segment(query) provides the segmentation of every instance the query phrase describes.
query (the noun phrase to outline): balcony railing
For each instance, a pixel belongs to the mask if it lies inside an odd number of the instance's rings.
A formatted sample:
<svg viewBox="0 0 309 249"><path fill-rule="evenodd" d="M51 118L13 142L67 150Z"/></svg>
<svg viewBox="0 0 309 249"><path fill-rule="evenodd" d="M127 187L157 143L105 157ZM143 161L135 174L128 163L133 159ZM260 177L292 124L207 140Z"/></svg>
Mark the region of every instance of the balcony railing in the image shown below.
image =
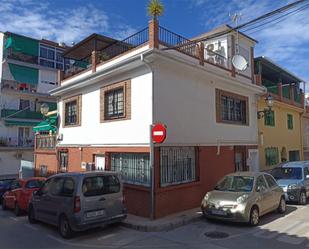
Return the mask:
<svg viewBox="0 0 309 249"><path fill-rule="evenodd" d="M39 150L51 150L55 149L56 143L56 136L54 135L37 135L36 138L36 149Z"/></svg>
<svg viewBox="0 0 309 249"><path fill-rule="evenodd" d="M25 148L30 147L34 147L34 138L23 138L5 137L0 137L0 147L23 147Z"/></svg>
<svg viewBox="0 0 309 249"><path fill-rule="evenodd" d="M34 64L38 64L38 57L36 56L28 55L21 52L13 51L13 49L12 48L8 48L6 54L6 58L11 59L12 59L28 63Z"/></svg>
<svg viewBox="0 0 309 249"><path fill-rule="evenodd" d="M36 93L37 90L36 87L33 86L29 84L24 83L20 83L16 81L12 80L2 80L1 85L1 90L6 90L19 92L30 93Z"/></svg>
<svg viewBox="0 0 309 249"><path fill-rule="evenodd" d="M41 113L39 112L31 111L27 110L21 111L22 110L8 109L2 109L1 112L1 118L10 118L15 119L13 118L26 119L33 119L40 120L43 118Z"/></svg>

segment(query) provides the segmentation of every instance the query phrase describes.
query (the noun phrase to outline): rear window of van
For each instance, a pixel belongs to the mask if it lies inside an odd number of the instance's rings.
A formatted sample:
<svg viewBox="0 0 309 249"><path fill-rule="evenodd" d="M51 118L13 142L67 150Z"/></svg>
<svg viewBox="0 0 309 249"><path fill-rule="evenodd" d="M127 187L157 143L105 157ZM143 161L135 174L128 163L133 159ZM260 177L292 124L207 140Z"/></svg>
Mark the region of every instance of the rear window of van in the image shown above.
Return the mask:
<svg viewBox="0 0 309 249"><path fill-rule="evenodd" d="M83 195L86 196L95 196L108 194L117 193L120 191L120 183L118 177L114 175L106 175L102 176L98 176L88 177L83 180L82 189Z"/></svg>

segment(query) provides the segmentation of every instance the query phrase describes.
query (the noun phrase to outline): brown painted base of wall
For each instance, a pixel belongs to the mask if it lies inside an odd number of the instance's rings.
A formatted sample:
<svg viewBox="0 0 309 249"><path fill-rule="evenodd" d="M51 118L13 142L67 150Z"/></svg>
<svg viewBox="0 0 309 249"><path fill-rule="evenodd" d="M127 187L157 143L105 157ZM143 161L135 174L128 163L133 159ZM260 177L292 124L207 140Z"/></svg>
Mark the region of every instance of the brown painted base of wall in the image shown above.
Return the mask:
<svg viewBox="0 0 309 249"><path fill-rule="evenodd" d="M201 146L197 148L197 166L198 178L196 182L176 185L165 187L160 187L160 151L159 147L155 147L155 189L154 198L155 212L154 217L158 218L166 216L170 214L182 211L200 206L201 201L206 192L212 190L215 185L224 175L235 171L235 153L243 152L246 158L248 154L248 149L257 149L257 146L221 146L219 150L216 146ZM149 153L150 147L106 147L102 148L98 147L70 147L68 148L58 148L57 151L64 150L68 152L68 171L85 171L81 167L81 162L94 162L94 157L96 154L105 155L105 161L106 169L110 169L110 160L109 153L114 152L144 152ZM125 200L129 213L145 217L150 217L150 210L151 201L150 188L128 184L125 184L124 190ZM42 164L48 167L48 171L57 173L58 165L57 152L51 153L52 152L35 151L36 158L35 163L37 171Z"/></svg>

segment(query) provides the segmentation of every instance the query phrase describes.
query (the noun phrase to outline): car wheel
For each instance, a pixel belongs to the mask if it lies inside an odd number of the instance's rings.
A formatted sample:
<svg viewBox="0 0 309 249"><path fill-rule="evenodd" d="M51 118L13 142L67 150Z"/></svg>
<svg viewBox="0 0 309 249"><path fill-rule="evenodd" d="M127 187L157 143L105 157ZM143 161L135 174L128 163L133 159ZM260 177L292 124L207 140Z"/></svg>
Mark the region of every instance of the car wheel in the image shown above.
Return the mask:
<svg viewBox="0 0 309 249"><path fill-rule="evenodd" d="M58 228L59 232L62 237L67 239L72 237L73 233L73 232L70 225L68 220L66 216L64 215L62 215L59 220L59 223Z"/></svg>
<svg viewBox="0 0 309 249"><path fill-rule="evenodd" d="M3 198L2 205L2 210L6 210L7 209L6 204L4 199Z"/></svg>
<svg viewBox="0 0 309 249"><path fill-rule="evenodd" d="M279 204L279 205L278 209L277 209L280 214L282 214L286 212L286 202L284 197L281 197Z"/></svg>
<svg viewBox="0 0 309 249"><path fill-rule="evenodd" d="M28 212L28 219L29 223L33 224L37 222L37 220L35 218L35 212L33 207L31 206L30 205Z"/></svg>
<svg viewBox="0 0 309 249"><path fill-rule="evenodd" d="M21 210L18 204L19 203L15 203L14 212L16 216L19 216L21 214Z"/></svg>
<svg viewBox="0 0 309 249"><path fill-rule="evenodd" d="M250 216L249 223L251 226L257 226L259 223L259 209L255 206L253 207L252 208L250 212Z"/></svg>
<svg viewBox="0 0 309 249"><path fill-rule="evenodd" d="M307 202L306 193L302 191L300 194L299 200L299 204L302 205L306 205Z"/></svg>

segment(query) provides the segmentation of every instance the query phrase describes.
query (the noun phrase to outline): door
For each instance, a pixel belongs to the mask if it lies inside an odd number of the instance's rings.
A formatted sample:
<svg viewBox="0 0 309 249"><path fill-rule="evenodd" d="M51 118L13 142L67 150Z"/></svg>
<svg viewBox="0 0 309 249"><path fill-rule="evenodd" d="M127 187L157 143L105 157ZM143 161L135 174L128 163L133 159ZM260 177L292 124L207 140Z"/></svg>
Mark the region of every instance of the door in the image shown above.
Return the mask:
<svg viewBox="0 0 309 249"><path fill-rule="evenodd" d="M235 146L234 148L235 152L234 156L235 164L235 171L246 171L246 148L242 146Z"/></svg>
<svg viewBox="0 0 309 249"><path fill-rule="evenodd" d="M268 212L271 208L270 202L272 198L272 196L271 192L268 187L263 176L261 175L257 178L256 183L256 190L258 193L259 194L258 201L260 211L260 215L262 215Z"/></svg>
<svg viewBox="0 0 309 249"><path fill-rule="evenodd" d="M105 156L103 155L95 155L95 170L103 170L101 171L105 170Z"/></svg>
<svg viewBox="0 0 309 249"><path fill-rule="evenodd" d="M24 128L23 127L19 127L18 130L18 146L22 146L23 145L24 137Z"/></svg>
<svg viewBox="0 0 309 249"><path fill-rule="evenodd" d="M271 193L272 198L270 199L269 200L270 203L268 204L272 210L276 209L279 206L281 198L281 191L278 191L278 188L280 188L275 180L271 175L265 174L264 175L265 179L267 183L269 190Z"/></svg>
<svg viewBox="0 0 309 249"><path fill-rule="evenodd" d="M249 161L248 159L249 170L253 172L259 172L260 168L259 170L259 159L258 150L256 149L249 149L248 152L249 157L248 155L248 157Z"/></svg>

